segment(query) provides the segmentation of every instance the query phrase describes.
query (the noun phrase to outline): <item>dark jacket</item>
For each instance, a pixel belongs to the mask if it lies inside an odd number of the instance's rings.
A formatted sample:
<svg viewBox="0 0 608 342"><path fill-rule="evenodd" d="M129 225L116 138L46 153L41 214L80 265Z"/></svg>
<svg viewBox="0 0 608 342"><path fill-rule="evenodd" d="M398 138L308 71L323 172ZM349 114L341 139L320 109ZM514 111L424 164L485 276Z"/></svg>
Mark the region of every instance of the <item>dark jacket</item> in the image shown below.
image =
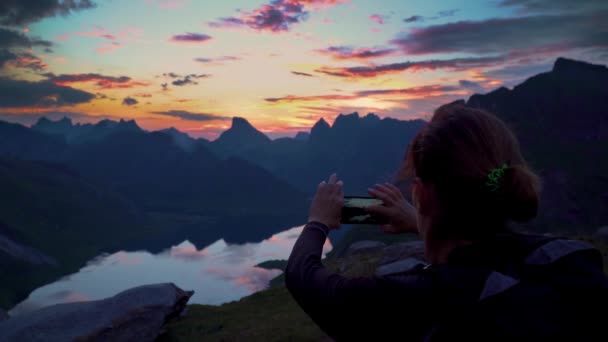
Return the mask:
<svg viewBox="0 0 608 342"><path fill-rule="evenodd" d="M293 248L285 274L285 285L303 310L330 336L338 341L385 340L428 341L453 340L458 341L487 340L575 340L579 341L608 340L602 321L607 307L608 280L603 272L601 254L590 245L577 240L570 240L514 234L505 234L484 242L457 248L451 252L445 264L434 266L419 265L406 271L381 277L346 278L325 268L321 262L322 250L327 234L327 227L321 223L313 222L307 224Z"/></svg>

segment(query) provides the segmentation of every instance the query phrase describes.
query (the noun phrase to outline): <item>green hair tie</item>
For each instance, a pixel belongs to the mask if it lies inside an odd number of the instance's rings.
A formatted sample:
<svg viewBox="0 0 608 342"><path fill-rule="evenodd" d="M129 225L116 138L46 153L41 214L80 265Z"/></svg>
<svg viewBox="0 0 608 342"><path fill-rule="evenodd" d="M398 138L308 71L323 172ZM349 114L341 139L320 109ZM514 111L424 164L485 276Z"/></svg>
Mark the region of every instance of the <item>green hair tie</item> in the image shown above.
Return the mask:
<svg viewBox="0 0 608 342"><path fill-rule="evenodd" d="M500 186L500 181L502 177L504 174L506 168L508 167L506 163L499 168L494 168L487 176L488 179L485 184L490 188L490 191L494 192L498 190Z"/></svg>

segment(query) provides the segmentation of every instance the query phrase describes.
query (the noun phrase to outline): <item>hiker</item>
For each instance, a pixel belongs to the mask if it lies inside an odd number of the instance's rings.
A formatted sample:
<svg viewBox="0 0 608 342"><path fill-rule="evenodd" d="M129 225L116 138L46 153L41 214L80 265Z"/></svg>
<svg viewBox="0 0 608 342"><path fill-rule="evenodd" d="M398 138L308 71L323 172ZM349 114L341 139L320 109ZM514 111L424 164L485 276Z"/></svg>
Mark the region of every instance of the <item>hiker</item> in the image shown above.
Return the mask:
<svg viewBox="0 0 608 342"><path fill-rule="evenodd" d="M383 205L367 208L370 213L384 216L390 223L381 227L387 233L417 232L424 243L426 263L398 273L382 276L346 278L325 268L321 261L323 245L330 230L339 228L343 199L343 182L334 174L320 183L310 208L309 220L294 246L285 271L285 283L292 296L313 321L331 337L339 341L367 340L380 341L396 339L416 341L525 340L608 340L602 322L608 286L599 251L582 241L515 233L509 229L509 222L527 222L535 217L539 207L540 181L523 159L516 137L500 119L489 113L456 103L438 108L431 120L410 143L404 163L399 172L399 179L411 179L412 205L406 200L400 189L391 184L378 184L368 191L370 196L383 200Z"/></svg>

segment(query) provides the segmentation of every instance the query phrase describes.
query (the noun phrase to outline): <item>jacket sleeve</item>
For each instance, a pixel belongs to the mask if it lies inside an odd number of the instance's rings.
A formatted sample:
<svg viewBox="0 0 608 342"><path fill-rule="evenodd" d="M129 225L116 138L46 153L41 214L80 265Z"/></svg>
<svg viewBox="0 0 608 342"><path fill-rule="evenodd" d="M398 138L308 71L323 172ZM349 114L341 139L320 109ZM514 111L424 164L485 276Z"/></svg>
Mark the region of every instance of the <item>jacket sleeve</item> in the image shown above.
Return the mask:
<svg viewBox="0 0 608 342"><path fill-rule="evenodd" d="M318 325L329 335L336 339L349 338L356 332L357 322L365 318L368 328L370 323L369 317L375 316L374 307L382 306L382 301L378 294L380 278L371 277L346 278L325 268L321 261L322 249L329 229L324 224L317 222L309 222L304 228L291 253L285 273L285 284L295 300L300 306L312 319Z"/></svg>

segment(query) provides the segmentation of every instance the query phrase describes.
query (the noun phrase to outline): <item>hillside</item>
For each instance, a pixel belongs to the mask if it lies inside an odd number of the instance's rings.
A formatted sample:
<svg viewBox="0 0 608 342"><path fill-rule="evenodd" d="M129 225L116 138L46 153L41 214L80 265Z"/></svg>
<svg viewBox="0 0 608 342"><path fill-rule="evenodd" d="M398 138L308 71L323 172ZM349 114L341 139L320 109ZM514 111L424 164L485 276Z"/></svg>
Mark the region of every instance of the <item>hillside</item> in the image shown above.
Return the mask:
<svg viewBox="0 0 608 342"><path fill-rule="evenodd" d="M0 158L0 239L4 240L0 245L0 273L12 276L3 278L3 282L0 292L0 307L9 307L25 297L33 289L62 275L75 271L91 258L101 253L116 250L124 242L135 237L156 232L136 207L121 196L83 177L62 165L45 162L31 162Z"/></svg>

